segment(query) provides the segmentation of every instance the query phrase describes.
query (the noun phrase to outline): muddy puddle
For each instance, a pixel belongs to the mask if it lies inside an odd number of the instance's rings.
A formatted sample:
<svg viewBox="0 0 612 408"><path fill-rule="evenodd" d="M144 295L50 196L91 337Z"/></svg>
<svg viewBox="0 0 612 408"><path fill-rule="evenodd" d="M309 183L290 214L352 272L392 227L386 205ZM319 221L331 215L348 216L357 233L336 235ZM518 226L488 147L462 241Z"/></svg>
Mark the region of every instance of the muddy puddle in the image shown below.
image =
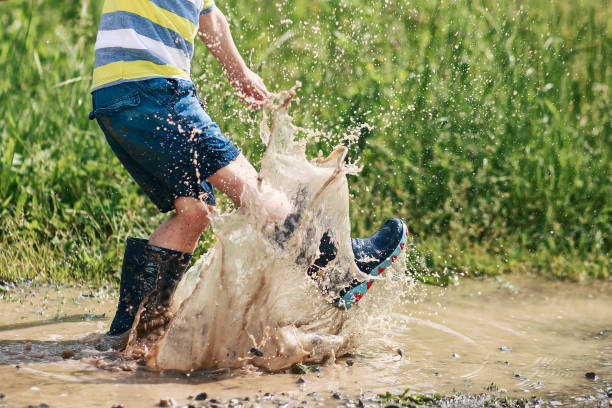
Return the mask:
<svg viewBox="0 0 612 408"><path fill-rule="evenodd" d="M489 392L520 398L537 396L552 405L576 406L595 396L601 403L608 402L607 391L612 385L612 286L610 282L583 284L553 282L524 277L505 277L501 279L463 280L456 286L445 288L417 285L405 301L397 304L388 322L362 334L367 340L354 355L337 359L320 367L319 371L301 375L287 373L273 374L244 370L182 373L174 372L153 372L119 361L116 354L97 350L83 341L107 330L114 309L115 297L104 290L39 288L12 288L0 301L0 384L0 405L17 406L45 403L51 406L153 406L170 397L176 404L196 403L193 397L206 392L208 403L212 399L223 401L247 397L258 405L301 406L306 399L313 406L345 406L333 393L350 398L387 392L401 392L406 388L422 393Z"/></svg>

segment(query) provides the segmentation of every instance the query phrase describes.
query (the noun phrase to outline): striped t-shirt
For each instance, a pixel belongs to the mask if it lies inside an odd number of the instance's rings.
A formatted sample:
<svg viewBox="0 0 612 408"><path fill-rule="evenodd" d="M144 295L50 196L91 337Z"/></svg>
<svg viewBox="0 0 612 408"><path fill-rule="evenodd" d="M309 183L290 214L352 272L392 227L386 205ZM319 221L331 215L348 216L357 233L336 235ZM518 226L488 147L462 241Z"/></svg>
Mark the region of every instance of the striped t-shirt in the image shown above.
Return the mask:
<svg viewBox="0 0 612 408"><path fill-rule="evenodd" d="M190 65L194 50L194 42L199 23L199 15L209 13L214 7L213 0L105 0L95 47L95 62L93 76L93 90L123 82L139 80L156 77L165 77L190 79Z"/></svg>

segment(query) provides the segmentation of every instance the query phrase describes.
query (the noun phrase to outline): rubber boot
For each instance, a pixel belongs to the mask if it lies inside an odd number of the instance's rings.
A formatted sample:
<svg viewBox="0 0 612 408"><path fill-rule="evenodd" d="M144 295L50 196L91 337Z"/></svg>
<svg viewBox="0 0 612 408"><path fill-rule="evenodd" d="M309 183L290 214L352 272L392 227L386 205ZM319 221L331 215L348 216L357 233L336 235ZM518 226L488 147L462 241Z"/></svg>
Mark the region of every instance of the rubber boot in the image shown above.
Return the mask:
<svg viewBox="0 0 612 408"><path fill-rule="evenodd" d="M156 276L152 290L147 294L140 305L134 324L137 339L148 333L159 328L164 329L172 318L169 309L175 289L180 281L188 266L192 257L192 254L159 247L151 245L147 245L145 251L147 258L147 268L155 272Z"/></svg>
<svg viewBox="0 0 612 408"><path fill-rule="evenodd" d="M119 300L116 312L107 335L112 336L120 336L130 329L139 306L146 294L152 290L157 274L155 270L147 267L147 257L145 254L145 249L148 241L144 239L129 237L126 242L125 251L122 266L119 296Z"/></svg>
<svg viewBox="0 0 612 408"><path fill-rule="evenodd" d="M377 276L395 261L397 257L404 248L407 241L407 227L401 219L393 218L388 220L371 236L367 238L351 238L351 244L356 265L363 274ZM313 280L317 281L323 273L326 266L336 258L338 250L337 240L333 231L329 230L322 235L319 247L319 256L308 266L307 273ZM357 303L372 285L374 280L367 280L355 278L339 292L339 296L333 300L333 304L340 309L348 309ZM299 213L294 213L287 217L282 226L276 229L275 240L282 248L302 219ZM321 292L323 296L327 296L328 290L320 287ZM303 257L301 254L295 262L302 264Z"/></svg>
<svg viewBox="0 0 612 408"><path fill-rule="evenodd" d="M386 221L382 227L371 236L367 238L355 238L351 239L351 243L356 265L362 273L373 276L377 276L393 263L404 248L407 241L408 234L406 225L401 219L393 218ZM374 280L366 280L357 278L339 292L339 297L334 301L334 305L342 309L348 309L357 303L372 285Z"/></svg>
<svg viewBox="0 0 612 408"><path fill-rule="evenodd" d="M319 250L319 255L309 267L307 273L310 277L316 280L320 277L323 272L325 267L333 260L336 258L338 251L338 246L335 233L330 230L324 233L320 241Z"/></svg>

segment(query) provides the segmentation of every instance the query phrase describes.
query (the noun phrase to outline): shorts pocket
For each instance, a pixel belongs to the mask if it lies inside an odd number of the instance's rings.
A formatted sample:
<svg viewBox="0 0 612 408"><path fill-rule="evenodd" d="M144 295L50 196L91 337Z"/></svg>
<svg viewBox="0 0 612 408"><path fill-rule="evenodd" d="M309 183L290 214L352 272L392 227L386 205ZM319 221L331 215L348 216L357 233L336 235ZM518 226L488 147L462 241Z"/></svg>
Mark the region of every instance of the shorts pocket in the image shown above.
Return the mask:
<svg viewBox="0 0 612 408"><path fill-rule="evenodd" d="M101 101L96 101L94 96L94 104L97 106L94 110L94 114L100 113L103 114L107 114L129 108L135 107L140 105L140 95L137 93L130 93L132 94L125 95L119 98L114 99L107 102L103 100L101 106L98 103Z"/></svg>

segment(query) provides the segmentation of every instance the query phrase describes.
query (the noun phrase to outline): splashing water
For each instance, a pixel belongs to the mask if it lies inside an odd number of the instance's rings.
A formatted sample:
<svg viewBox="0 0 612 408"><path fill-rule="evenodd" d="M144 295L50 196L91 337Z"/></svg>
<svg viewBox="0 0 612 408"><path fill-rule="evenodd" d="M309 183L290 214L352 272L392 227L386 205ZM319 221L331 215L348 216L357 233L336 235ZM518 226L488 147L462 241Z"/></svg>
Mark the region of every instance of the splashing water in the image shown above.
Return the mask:
<svg viewBox="0 0 612 408"><path fill-rule="evenodd" d="M212 224L218 241L185 275L175 292L170 310L172 318L165 331L152 333L136 338L132 332L126 353L144 357L149 368L160 369L193 370L253 366L269 370L284 369L297 362L319 362L351 352L362 342L372 340L359 337L367 326L383 324L393 304L405 291L407 280L404 258L393 264L357 306L347 310L339 310L330 303L340 290L358 274L365 276L356 268L350 242L349 199L346 175L356 172L355 166L344 163L348 148L339 146L326 158L313 164L305 156L305 141L297 142L294 137L298 129L292 125L288 110L295 91L291 90L277 95L265 108L261 128L261 139L267 147L258 180L264 180L290 198L300 221L285 241L275 239L278 227L266 225L259 213L248 209L257 207L248 204L231 213L213 216ZM320 238L329 230L334 233L339 245L337 258L315 279L310 278L305 271L318 255Z"/></svg>

